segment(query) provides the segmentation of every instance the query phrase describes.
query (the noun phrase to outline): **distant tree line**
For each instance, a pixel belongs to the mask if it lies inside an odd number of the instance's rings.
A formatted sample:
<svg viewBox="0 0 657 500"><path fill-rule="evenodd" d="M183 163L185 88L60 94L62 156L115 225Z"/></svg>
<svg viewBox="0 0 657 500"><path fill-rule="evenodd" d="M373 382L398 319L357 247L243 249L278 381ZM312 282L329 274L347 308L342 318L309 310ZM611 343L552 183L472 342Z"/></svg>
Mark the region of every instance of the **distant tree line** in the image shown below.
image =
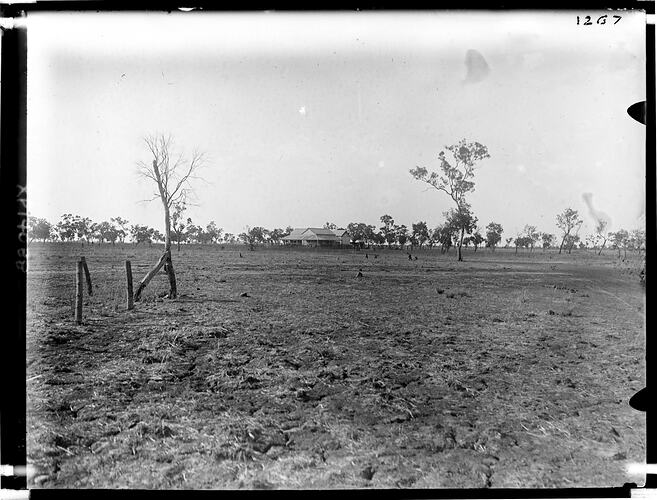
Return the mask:
<svg viewBox="0 0 657 500"><path fill-rule="evenodd" d="M411 224L410 230L405 224L396 224L394 218L387 214L380 217L382 225L378 230L375 226L361 222L356 222L348 224L346 229L351 236L353 243L365 246L395 246L399 248L411 247L410 249L427 247L428 248L440 247L442 253L446 253L459 240L463 224L457 212L453 210L444 214L446 218L445 222L434 228L429 228L425 221L420 221ZM492 249L496 247L500 241L503 230L501 224L492 222L487 226L485 236L476 225L477 219L473 217L466 224L468 230L462 242L466 246L472 244L475 250L483 245Z"/></svg>
<svg viewBox="0 0 657 500"><path fill-rule="evenodd" d="M63 214L58 222L54 224L43 218L28 216L28 227L29 241L51 241L93 243L123 243L129 240L135 244L164 242L164 235L157 229L142 224L130 224L128 220L118 217L112 218L108 221L94 222L90 218L71 214ZM219 228L213 220L205 228L194 224L191 218L187 218L186 223L178 225L173 234L177 242L208 244L226 242L237 242L232 234L223 234L223 229Z"/></svg>
<svg viewBox="0 0 657 500"><path fill-rule="evenodd" d="M111 218L109 221L95 222L89 218L71 214L63 214L58 222L54 224L43 218L28 216L28 225L29 241L51 241L93 243L108 243L112 244L130 242L135 244L164 242L164 235L158 230L146 225L132 224L127 220L120 217ZM241 243L254 245L259 244L277 244L292 231L291 227L270 230L263 227L247 227L246 231L237 235L226 232L212 220L205 227L195 224L191 217L183 218L184 204L175 206L171 216L172 223L171 236L179 249L181 244L236 244Z"/></svg>
<svg viewBox="0 0 657 500"><path fill-rule="evenodd" d="M444 222L431 229L425 221L414 222L409 226L396 223L393 217L387 214L380 217L381 227L361 222L350 222L345 229L330 222L324 224L325 229L344 229L349 233L353 245L360 247L392 247L403 249L439 248L442 254L457 246L463 233L462 245L466 248L472 246L475 252L480 248L487 248L492 251L499 246L506 248L525 249L531 252L537 247L544 251L557 245L560 251L570 253L573 249L594 250L600 255L605 248L617 251L619 257L629 251L641 252L645 250L645 231L637 229L630 231L623 229L613 232L606 232L606 223L599 224L595 233L582 238L577 232L582 223L577 212L569 208L557 216L557 224L563 233L559 239L553 234L539 231L534 225L526 225L521 233L503 240L503 225L492 221L482 228L477 225L478 219L469 211L466 216L454 210L444 212ZM123 243L128 240L135 244L163 243L164 237L160 231L145 225L131 224L125 219L118 217L97 223L88 218L65 213L55 225L45 219L32 216L28 218L29 241L74 241L92 243ZM259 245L278 245L293 231L292 227L268 229L262 226L248 227L240 234L227 233L213 221L204 226L195 224L190 217L183 218L184 207L175 207L172 216L172 239L180 249L181 244L243 244L252 247Z"/></svg>

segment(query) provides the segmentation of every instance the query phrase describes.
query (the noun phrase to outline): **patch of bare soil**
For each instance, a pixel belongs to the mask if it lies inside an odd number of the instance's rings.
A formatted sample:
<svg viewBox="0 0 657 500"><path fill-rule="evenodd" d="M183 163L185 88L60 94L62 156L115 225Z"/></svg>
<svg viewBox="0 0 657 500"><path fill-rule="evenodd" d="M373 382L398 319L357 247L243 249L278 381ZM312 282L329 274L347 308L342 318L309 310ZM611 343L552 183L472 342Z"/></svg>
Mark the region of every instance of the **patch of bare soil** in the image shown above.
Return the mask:
<svg viewBox="0 0 657 500"><path fill-rule="evenodd" d="M618 486L633 479L625 474L625 463L644 460L645 425L642 414L628 407L628 398L644 385L644 295L637 276L614 269L614 258L585 255L469 253L461 264L437 252L418 252L419 260L409 261L403 252L380 251L376 260L350 250L338 252L188 248L173 255L182 295L176 301L158 298L166 291L166 276L158 277L134 311L124 311L124 259L131 258L136 279L159 257L157 248L50 245L30 246L28 285L28 456L39 472L29 480L32 487L101 488L340 488L555 487ZM73 323L75 259L85 254L94 281L95 295L86 298L84 325Z"/></svg>

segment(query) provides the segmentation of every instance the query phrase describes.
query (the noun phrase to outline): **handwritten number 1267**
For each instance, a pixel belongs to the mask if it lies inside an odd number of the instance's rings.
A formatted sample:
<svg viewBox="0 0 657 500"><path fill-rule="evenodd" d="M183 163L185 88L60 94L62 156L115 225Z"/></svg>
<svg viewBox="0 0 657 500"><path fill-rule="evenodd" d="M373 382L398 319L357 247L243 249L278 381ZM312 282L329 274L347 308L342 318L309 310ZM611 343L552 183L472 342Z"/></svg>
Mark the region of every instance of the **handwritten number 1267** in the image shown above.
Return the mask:
<svg viewBox="0 0 657 500"><path fill-rule="evenodd" d="M595 24L591 20L591 16L584 16L584 22L580 22L580 16L577 16L577 25L591 25ZM596 19L596 24L602 25L607 23L607 18L610 16L604 15ZM613 23L614 25L618 23L622 16L614 15L610 17L617 19Z"/></svg>

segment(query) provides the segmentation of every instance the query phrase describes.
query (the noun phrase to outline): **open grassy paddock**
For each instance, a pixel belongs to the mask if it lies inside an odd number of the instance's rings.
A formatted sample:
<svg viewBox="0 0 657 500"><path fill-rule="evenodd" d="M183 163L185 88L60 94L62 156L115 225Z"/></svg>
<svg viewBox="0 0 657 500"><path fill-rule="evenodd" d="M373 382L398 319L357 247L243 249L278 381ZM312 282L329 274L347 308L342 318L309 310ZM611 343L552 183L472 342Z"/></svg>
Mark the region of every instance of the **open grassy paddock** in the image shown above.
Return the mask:
<svg viewBox="0 0 657 500"><path fill-rule="evenodd" d="M169 291L166 274L157 275L133 311L125 311L125 259L131 260L136 284L161 255L161 246L53 244L30 244L28 280L28 458L38 471L30 486L53 488L323 488L558 487L619 486L636 478L626 476L626 463L644 461L645 415L628 407L628 399L644 385L644 291L630 261L622 268L613 252L600 256L580 250L570 255L553 252L465 251L463 263L436 250L417 252L415 261L399 250L307 250L208 246L173 250L180 297L174 300L159 297ZM80 327L73 322L76 260L85 255L94 285L94 295L85 298L84 321Z"/></svg>

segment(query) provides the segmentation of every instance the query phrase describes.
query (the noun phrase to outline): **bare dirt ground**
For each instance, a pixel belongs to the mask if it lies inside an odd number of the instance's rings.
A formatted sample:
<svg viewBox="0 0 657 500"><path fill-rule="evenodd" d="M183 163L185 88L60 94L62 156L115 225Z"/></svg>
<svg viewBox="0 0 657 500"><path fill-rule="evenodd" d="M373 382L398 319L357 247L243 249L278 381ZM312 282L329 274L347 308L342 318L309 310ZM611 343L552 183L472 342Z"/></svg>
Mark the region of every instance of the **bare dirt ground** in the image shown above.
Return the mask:
<svg viewBox="0 0 657 500"><path fill-rule="evenodd" d="M137 282L158 259L161 247L37 244L29 248L28 303L28 458L39 471L29 482L34 488L315 488L566 487L619 486L632 480L625 472L626 463L645 460L645 416L629 407L626 401L645 384L644 290L635 274L617 268L615 255L598 257L582 250L571 256L540 252L466 252L464 263L436 252L421 252L413 262L401 251L360 251L290 251L220 247L188 248L173 253L181 296L174 301L157 297L168 289L166 275L157 276L134 311L125 311L124 259L130 259ZM76 326L73 320L75 261L83 254L88 261L96 293L85 299L84 325Z"/></svg>

